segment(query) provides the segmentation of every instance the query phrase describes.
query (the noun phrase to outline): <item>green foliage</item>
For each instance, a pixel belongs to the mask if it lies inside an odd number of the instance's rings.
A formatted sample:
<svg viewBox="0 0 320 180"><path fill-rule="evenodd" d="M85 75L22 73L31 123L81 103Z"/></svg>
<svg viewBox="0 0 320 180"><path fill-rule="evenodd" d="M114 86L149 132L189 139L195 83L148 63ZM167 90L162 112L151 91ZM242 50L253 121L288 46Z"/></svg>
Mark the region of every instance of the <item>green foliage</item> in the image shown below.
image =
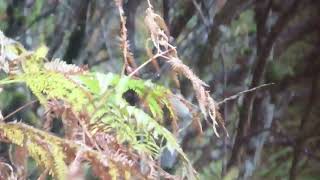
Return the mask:
<svg viewBox="0 0 320 180"><path fill-rule="evenodd" d="M57 138L31 128L27 129L21 124L8 124L0 123L0 130L9 141L19 146L26 147L31 157L33 157L39 166L45 169L48 169L50 174L51 174L58 179L65 179L67 170L67 166L65 163L65 154L63 148Z"/></svg>
<svg viewBox="0 0 320 180"><path fill-rule="evenodd" d="M167 148L172 153L176 150L181 156L186 168L190 170L190 163L182 150L173 134L161 125L164 117L164 108L168 109L170 118L175 121L176 117L173 106L170 100L172 94L167 88L154 84L150 81L137 80L126 76L119 76L111 73L105 74L94 72L88 72L84 70L74 73L70 72L81 69L75 66L66 64L57 60L54 62L45 62L45 56L47 52L47 48L43 46L38 49L34 53L26 52L23 48L14 46L6 50L17 55L21 61L22 69L16 74L7 78L0 80L0 84L8 84L18 82L24 82L43 106L50 110L49 104L53 100L61 101L70 108L72 112L83 128L94 139L100 133L109 134L116 137L117 142L128 147L131 151L154 158L159 158L163 148ZM50 170L54 177L62 180L66 173L66 166L64 162L65 154L62 149L61 144L52 140L45 134L41 141L45 143L49 144L50 148L39 146L37 138L31 132L26 140L26 132L19 130L11 130L18 128L13 125L8 128L3 128L9 126L4 124L2 129L11 142L21 146L28 140L28 150L30 154L40 166ZM123 95L128 91L132 91L139 97L137 105L133 106L128 103ZM64 117L66 121L70 121L71 117Z"/></svg>

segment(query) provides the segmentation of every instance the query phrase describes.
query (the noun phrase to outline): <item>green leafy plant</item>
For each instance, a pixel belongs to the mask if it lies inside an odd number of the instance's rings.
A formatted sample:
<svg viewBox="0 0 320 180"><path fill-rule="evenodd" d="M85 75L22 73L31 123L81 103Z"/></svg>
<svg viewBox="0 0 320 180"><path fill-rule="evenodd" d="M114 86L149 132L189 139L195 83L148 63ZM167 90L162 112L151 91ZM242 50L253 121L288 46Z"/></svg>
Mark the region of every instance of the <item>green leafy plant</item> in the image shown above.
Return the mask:
<svg viewBox="0 0 320 180"><path fill-rule="evenodd" d="M68 176L72 176L76 169L80 169L82 161L86 160L90 163L96 175L101 178L110 178L114 179L121 177L128 179L132 177L139 177L145 179L160 177L171 178L178 178L179 175L172 175L161 169L157 162L165 148L171 153L178 152L182 164L183 171L188 178L195 179L197 175L186 155L181 148L175 135L164 126L164 119L170 119L174 130L178 128L178 117L175 111L174 100L179 100L189 108L191 113L195 115L194 121L201 124L190 102L173 94L170 90L162 86L155 84L148 80L141 80L134 76L141 66L128 75L105 74L97 72L91 72L87 69L66 63L58 58L48 62L46 56L48 49L44 46L39 47L35 52L27 51L19 43L9 39L1 33L1 69L7 73L7 77L0 81L0 85L16 83L23 83L29 88L36 98L45 109L45 119L42 130L19 123L0 123L1 140L9 142L26 149L28 153L44 171L43 176L48 173L57 179L64 179ZM200 109L205 118L212 120L215 133L219 135L215 127L218 123L224 127L219 115L214 101L204 88L205 84L177 57L175 49L167 41L166 35L162 31L162 27L152 22L155 18L161 18L153 12L152 7L148 7L146 19L155 48L163 45L169 48L165 51L158 49L158 55L154 55L153 59L160 54L167 56L168 62L174 71L185 76L191 81L196 93ZM133 61L126 38L125 26L122 26L122 47L125 61L123 69L128 70ZM58 137L48 132L55 117L61 118L65 132L64 137ZM118 6L121 13L122 7L120 1ZM125 18L121 18L121 23L125 23Z"/></svg>

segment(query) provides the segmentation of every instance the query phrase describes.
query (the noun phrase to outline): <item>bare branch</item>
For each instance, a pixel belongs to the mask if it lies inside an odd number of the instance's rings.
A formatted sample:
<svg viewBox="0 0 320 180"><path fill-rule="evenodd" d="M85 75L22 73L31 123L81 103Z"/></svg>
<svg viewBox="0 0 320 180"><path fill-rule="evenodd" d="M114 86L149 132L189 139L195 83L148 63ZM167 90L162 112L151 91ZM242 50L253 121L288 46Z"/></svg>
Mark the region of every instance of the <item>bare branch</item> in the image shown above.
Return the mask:
<svg viewBox="0 0 320 180"><path fill-rule="evenodd" d="M262 88L276 84L274 83L267 83L269 84L264 84L256 87L254 88L253 88L243 91L240 92L227 98L226 98L223 100L217 103L217 105L220 105L227 102L228 101L233 100L239 97L240 96L245 95L243 94L249 93Z"/></svg>
<svg viewBox="0 0 320 180"><path fill-rule="evenodd" d="M2 121L3 121L9 118L18 112L33 104L39 100L34 100L30 102L29 102L22 106L18 108L3 118Z"/></svg>

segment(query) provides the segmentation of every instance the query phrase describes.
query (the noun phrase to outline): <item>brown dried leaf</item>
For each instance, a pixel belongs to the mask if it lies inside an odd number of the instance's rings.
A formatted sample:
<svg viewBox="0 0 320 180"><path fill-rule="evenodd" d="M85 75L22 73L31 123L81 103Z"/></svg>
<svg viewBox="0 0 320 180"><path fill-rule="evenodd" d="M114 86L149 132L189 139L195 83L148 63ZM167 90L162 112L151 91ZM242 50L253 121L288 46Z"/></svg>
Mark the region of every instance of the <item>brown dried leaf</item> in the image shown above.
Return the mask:
<svg viewBox="0 0 320 180"><path fill-rule="evenodd" d="M45 69L49 71L60 72L58 73L69 74L81 74L88 71L87 67L82 67L82 68L77 66L73 64L67 64L66 62L59 59L54 59L53 61L45 63L44 66Z"/></svg>
<svg viewBox="0 0 320 180"><path fill-rule="evenodd" d="M13 164L16 170L16 173L20 180L21 179L26 179L27 177L27 164L28 154L29 156L27 149L23 147L17 146L16 145L11 153L10 158L11 163Z"/></svg>
<svg viewBox="0 0 320 180"><path fill-rule="evenodd" d="M152 7L148 7L146 11L146 15L144 20L146 25L149 30L151 38L152 41L159 52L161 52L160 45L164 46L167 50L169 43L169 31L164 21L161 16L160 16L153 11Z"/></svg>

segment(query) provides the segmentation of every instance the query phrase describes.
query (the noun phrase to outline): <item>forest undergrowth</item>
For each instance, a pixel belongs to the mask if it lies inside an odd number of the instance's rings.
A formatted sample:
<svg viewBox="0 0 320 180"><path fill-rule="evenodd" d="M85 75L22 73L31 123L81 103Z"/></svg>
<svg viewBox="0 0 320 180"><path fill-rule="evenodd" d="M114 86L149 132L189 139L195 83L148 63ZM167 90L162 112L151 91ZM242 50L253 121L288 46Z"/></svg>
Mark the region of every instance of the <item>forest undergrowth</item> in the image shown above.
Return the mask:
<svg viewBox="0 0 320 180"><path fill-rule="evenodd" d="M118 74L109 73L105 74L92 71L85 66L78 66L66 63L60 59L46 59L48 48L44 45L33 51L28 51L18 42L6 37L0 32L1 53L0 62L0 68L5 74L0 81L0 87L3 93L10 87L25 87L32 92L34 100L21 107L5 117L1 117L0 128L0 140L5 143L12 144L12 158L10 163L1 162L2 176L6 175L8 179L23 179L28 175L27 160L30 156L37 164L40 174L39 179L44 179L49 175L56 179L71 179L84 177L83 167L88 165L92 170L93 174L101 179L156 179L161 177L167 179L197 179L198 175L192 166L192 163L179 144L179 133L182 127L177 114L176 103L177 101L185 106L193 117L190 123L200 134L202 131L201 118L210 123L216 136L227 136L227 132L222 118L218 111L218 105L207 90L208 85L196 76L194 72L180 60L175 47L170 42L170 33L161 16L156 13L150 3L146 10L144 22L149 31L150 37L146 43L146 52L150 57L142 65L138 66L130 49L130 44L127 38L126 20L121 0L114 1L118 7L120 18L120 45L123 55L123 70ZM140 70L150 63L154 68L156 73L159 68L158 59L171 66L170 75L179 87L178 76L186 77L191 83L197 101L197 105L165 87L154 83L150 80L144 80L140 78ZM8 122L9 117L21 110L38 102L44 110L38 120L40 125L28 125L17 120ZM167 172L161 168L160 161L161 155L166 150L173 154L178 154L178 166L174 172ZM57 119L61 120L63 127L63 135L56 134L51 131L53 122ZM171 125L167 129L168 121Z"/></svg>

